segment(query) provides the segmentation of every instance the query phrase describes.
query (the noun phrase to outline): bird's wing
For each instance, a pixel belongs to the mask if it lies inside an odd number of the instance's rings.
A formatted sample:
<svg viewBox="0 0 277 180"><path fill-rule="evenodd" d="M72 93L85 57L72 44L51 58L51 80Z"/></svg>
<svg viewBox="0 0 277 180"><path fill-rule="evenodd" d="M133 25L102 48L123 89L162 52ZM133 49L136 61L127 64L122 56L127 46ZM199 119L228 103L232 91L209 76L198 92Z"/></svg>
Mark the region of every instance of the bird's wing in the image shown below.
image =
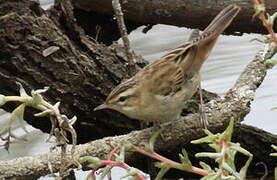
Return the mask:
<svg viewBox="0 0 277 180"><path fill-rule="evenodd" d="M173 61L169 61L166 59L161 59L150 65L146 67L136 75L138 76L142 76L137 79L143 80L140 83L147 91L158 95L164 95L166 96L176 92L182 89L183 85L184 85L186 76L184 70L177 64Z"/></svg>
<svg viewBox="0 0 277 180"><path fill-rule="evenodd" d="M165 95L169 95L174 92L174 93L182 89L187 80L191 76L192 70L191 72L191 67L195 59L198 47L197 43L194 42L193 39L198 38L199 34L199 30L195 30L192 34L190 38L192 40L187 42L187 43L172 51L158 60L151 64L147 66L141 71L136 75L141 77L137 79L143 79L143 86L148 92L152 92L156 94Z"/></svg>

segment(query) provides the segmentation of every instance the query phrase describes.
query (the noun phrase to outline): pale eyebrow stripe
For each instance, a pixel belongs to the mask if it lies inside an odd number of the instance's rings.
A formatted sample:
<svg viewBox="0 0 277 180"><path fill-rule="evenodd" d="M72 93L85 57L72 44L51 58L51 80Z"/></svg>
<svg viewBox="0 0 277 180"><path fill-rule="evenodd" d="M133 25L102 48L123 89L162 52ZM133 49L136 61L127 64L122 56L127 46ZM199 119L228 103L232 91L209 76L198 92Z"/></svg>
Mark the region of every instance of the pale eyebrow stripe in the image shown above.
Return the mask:
<svg viewBox="0 0 277 180"><path fill-rule="evenodd" d="M110 94L107 99L111 99L123 92L132 87L137 83L133 80L133 78L130 79L117 86Z"/></svg>

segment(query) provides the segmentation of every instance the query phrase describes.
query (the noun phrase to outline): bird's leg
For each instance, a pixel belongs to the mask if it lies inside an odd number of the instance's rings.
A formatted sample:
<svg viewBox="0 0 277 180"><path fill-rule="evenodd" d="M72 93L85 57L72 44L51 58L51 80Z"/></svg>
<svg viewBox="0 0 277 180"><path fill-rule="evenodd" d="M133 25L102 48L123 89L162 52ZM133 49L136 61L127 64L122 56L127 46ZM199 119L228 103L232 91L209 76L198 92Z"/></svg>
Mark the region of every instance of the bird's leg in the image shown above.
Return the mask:
<svg viewBox="0 0 277 180"><path fill-rule="evenodd" d="M156 128L160 128L161 126L161 122L157 120L158 121L153 121L153 127Z"/></svg>
<svg viewBox="0 0 277 180"><path fill-rule="evenodd" d="M145 128L149 127L149 122L140 121L140 129L145 129Z"/></svg>
<svg viewBox="0 0 277 180"><path fill-rule="evenodd" d="M209 125L206 114L204 111L204 106L203 95L201 86L201 82L200 81L199 87L199 91L200 101L199 108L200 118L201 126L204 126L204 129L207 129L208 124Z"/></svg>

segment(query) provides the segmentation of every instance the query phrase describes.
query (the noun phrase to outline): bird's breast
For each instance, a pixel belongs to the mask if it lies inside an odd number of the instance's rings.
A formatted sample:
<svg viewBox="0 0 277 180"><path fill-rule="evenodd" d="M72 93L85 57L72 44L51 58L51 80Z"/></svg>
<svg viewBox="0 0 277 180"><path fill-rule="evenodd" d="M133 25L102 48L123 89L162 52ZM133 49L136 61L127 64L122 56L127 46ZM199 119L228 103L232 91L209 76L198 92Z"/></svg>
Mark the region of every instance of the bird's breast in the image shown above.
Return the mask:
<svg viewBox="0 0 277 180"><path fill-rule="evenodd" d="M148 122L155 121L162 122L166 122L170 121L175 120L179 117L186 101L191 98L194 93L196 92L199 85L200 78L198 73L195 73L190 79L185 82L184 81L184 85L181 89L181 90L175 93L167 95L153 94L146 93L141 96L142 102L137 110L132 115L130 114L131 117L140 120Z"/></svg>

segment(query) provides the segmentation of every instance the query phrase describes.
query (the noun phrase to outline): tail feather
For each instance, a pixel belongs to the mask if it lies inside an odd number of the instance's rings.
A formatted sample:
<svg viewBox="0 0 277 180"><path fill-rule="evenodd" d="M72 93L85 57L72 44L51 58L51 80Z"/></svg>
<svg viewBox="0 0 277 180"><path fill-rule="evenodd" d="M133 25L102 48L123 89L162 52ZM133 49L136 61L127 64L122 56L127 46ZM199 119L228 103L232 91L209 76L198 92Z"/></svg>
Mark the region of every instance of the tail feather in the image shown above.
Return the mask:
<svg viewBox="0 0 277 180"><path fill-rule="evenodd" d="M216 30L217 34L218 34L222 33L230 24L232 21L236 16L239 13L240 9L241 8L235 5L229 5L229 6L223 9L212 21L209 25L208 28L207 26L203 32L203 33L210 32L215 32Z"/></svg>
<svg viewBox="0 0 277 180"><path fill-rule="evenodd" d="M239 6L234 5L230 5L224 9L218 14L204 31L200 35L198 30L194 30L189 38L188 42L178 48L175 49L163 57L162 59L175 61L182 68L184 72L189 73L193 71L199 71L202 65L207 58L211 51L216 41L219 36L230 24L234 18L240 10Z"/></svg>
<svg viewBox="0 0 277 180"><path fill-rule="evenodd" d="M215 44L220 34L229 26L232 21L236 16L240 10L240 7L239 7L235 5L230 5L221 11L214 19L210 24L203 32L194 43L198 44L198 51L195 59L193 65L193 69L197 71L199 71L202 65L209 55Z"/></svg>

